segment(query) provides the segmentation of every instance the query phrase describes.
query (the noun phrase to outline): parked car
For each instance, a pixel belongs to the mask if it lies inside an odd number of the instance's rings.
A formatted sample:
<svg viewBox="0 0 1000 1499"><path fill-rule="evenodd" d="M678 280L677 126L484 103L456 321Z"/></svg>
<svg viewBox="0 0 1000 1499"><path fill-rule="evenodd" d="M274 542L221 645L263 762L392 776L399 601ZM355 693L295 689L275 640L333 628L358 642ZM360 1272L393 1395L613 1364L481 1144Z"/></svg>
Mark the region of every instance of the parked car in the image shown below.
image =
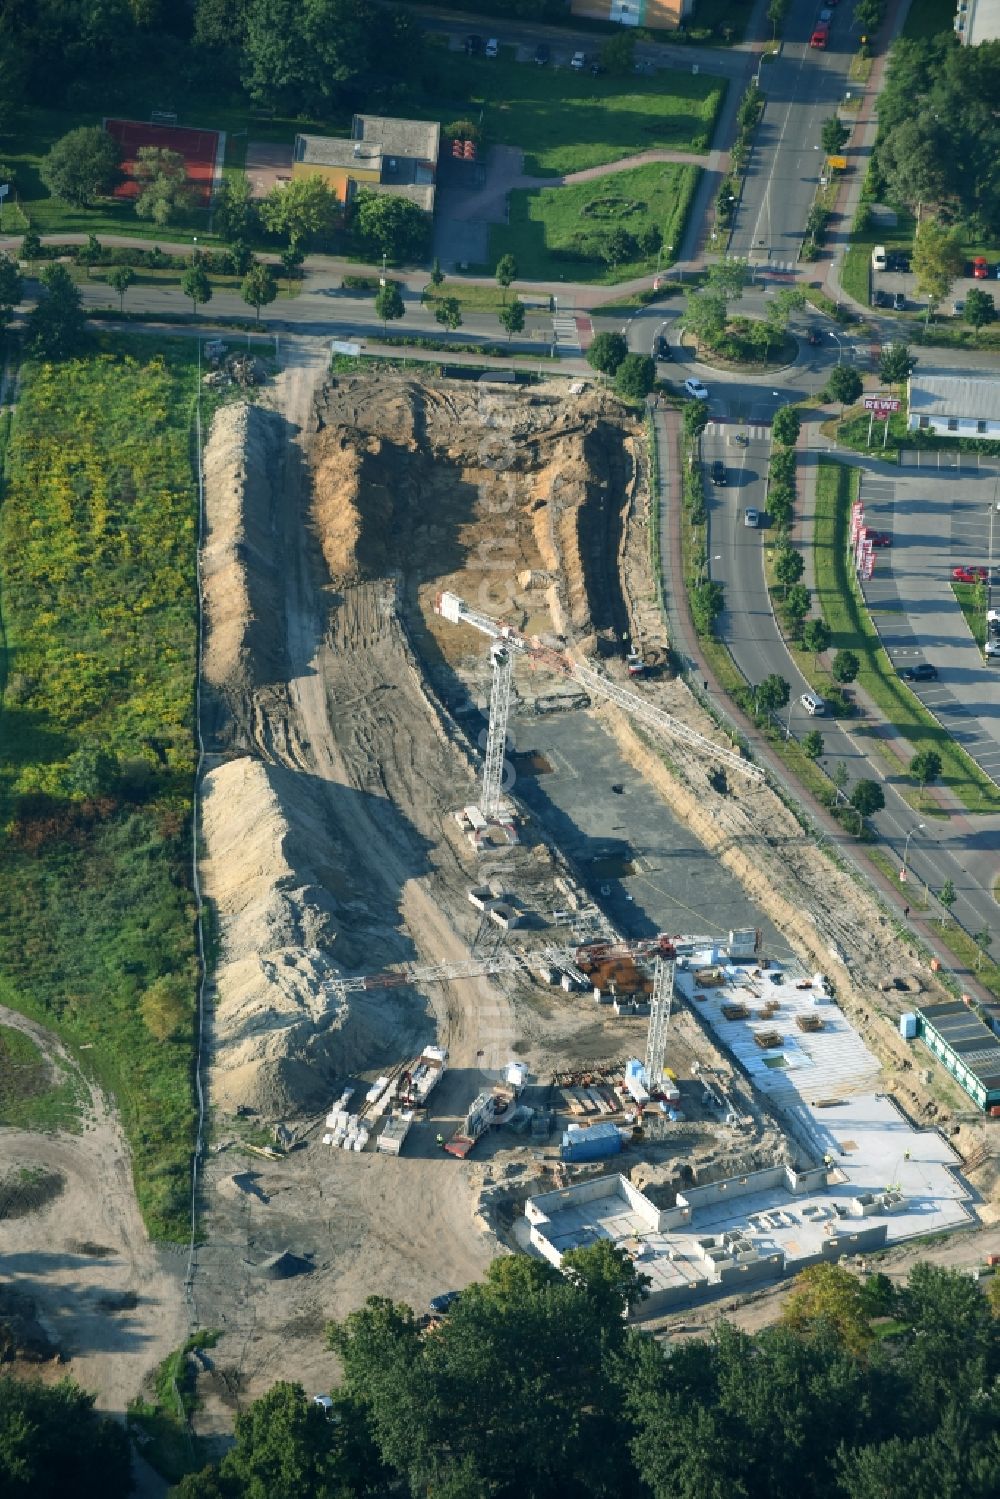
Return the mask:
<svg viewBox="0 0 1000 1499"><path fill-rule="evenodd" d="M601 64L595 62L590 65L590 74L595 78L604 75L605 70Z"/></svg>
<svg viewBox="0 0 1000 1499"><path fill-rule="evenodd" d="M489 38L486 43L485 48L485 56L488 58L497 58L499 53L499 40L496 38Z"/></svg>
<svg viewBox="0 0 1000 1499"><path fill-rule="evenodd" d="M811 327L807 330L806 337L807 342L811 347L819 346L822 342L822 337L820 332L816 327Z"/></svg>
<svg viewBox="0 0 1000 1499"><path fill-rule="evenodd" d="M464 50L467 55L476 55L482 51L483 43L481 36L474 34L468 34L464 40Z"/></svg>
<svg viewBox="0 0 1000 1499"><path fill-rule="evenodd" d="M540 66L545 65L549 62L551 54L549 46L543 43L537 46L534 55L534 61Z"/></svg>
<svg viewBox="0 0 1000 1499"><path fill-rule="evenodd" d="M898 312L906 309L906 297L903 292L897 291L893 297L893 310Z"/></svg>
<svg viewBox="0 0 1000 1499"><path fill-rule="evenodd" d="M722 460L717 459L712 462L710 474L713 486L720 487L725 487L727 484L727 471L726 466Z"/></svg>
<svg viewBox="0 0 1000 1499"><path fill-rule="evenodd" d="M826 701L816 693L806 692L800 698L800 702L805 711L812 716L824 716L826 711Z"/></svg>
<svg viewBox="0 0 1000 1499"><path fill-rule="evenodd" d="M984 652L987 659L1000 658L1000 610L988 610L986 618L987 630Z"/></svg>
<svg viewBox="0 0 1000 1499"><path fill-rule="evenodd" d="M825 7L819 11L819 22L828 26L832 19L832 10L826 7Z"/></svg>
<svg viewBox="0 0 1000 1499"><path fill-rule="evenodd" d="M700 380L695 377L691 377L684 380L684 389L687 394L693 398L701 400L709 400L709 391Z"/></svg>
<svg viewBox="0 0 1000 1499"><path fill-rule="evenodd" d="M917 681L936 680L938 676L937 668L928 662L921 662L911 666L905 666L899 669L899 675L906 680Z"/></svg>
<svg viewBox="0 0 1000 1499"><path fill-rule="evenodd" d="M438 1315L445 1315L460 1295L459 1291L453 1290L433 1297L429 1303L431 1313Z"/></svg>
<svg viewBox="0 0 1000 1499"><path fill-rule="evenodd" d="M571 68L575 70L582 70L586 65L587 60L585 51L577 51L572 55L570 63Z"/></svg>
<svg viewBox="0 0 1000 1499"><path fill-rule="evenodd" d="M960 298L955 300L952 310L953 316L961 316L965 310L965 300Z"/></svg>
<svg viewBox="0 0 1000 1499"><path fill-rule="evenodd" d="M655 338L654 343L654 354L657 359L664 361L668 361L672 359L672 353L668 342L666 336L662 334L658 334Z"/></svg>
<svg viewBox="0 0 1000 1499"><path fill-rule="evenodd" d="M872 305L876 308L887 308L890 304L888 294L880 290L876 290L873 294L872 299Z"/></svg>
<svg viewBox="0 0 1000 1499"><path fill-rule="evenodd" d="M987 581L989 576L987 567L968 565L955 567L952 572L953 581L966 584L973 584Z"/></svg>
<svg viewBox="0 0 1000 1499"><path fill-rule="evenodd" d="M760 523L760 514L757 509L750 507L744 510L744 526L752 528L757 528Z"/></svg>
<svg viewBox="0 0 1000 1499"><path fill-rule="evenodd" d="M972 262L972 276L976 279L987 279L989 275L989 266L985 257L981 256L976 256Z"/></svg>
<svg viewBox="0 0 1000 1499"><path fill-rule="evenodd" d="M810 38L810 45L812 48L825 49L829 38L829 27L825 24L821 23L815 27Z"/></svg>
<svg viewBox="0 0 1000 1499"><path fill-rule="evenodd" d="M894 250L887 255L886 264L886 269L893 272L906 273L910 271L910 260L908 255L904 251Z"/></svg>
<svg viewBox="0 0 1000 1499"><path fill-rule="evenodd" d="M892 546L892 537L891 532L875 530L871 528L865 528L863 533L864 539L870 541L875 548L883 548Z"/></svg>

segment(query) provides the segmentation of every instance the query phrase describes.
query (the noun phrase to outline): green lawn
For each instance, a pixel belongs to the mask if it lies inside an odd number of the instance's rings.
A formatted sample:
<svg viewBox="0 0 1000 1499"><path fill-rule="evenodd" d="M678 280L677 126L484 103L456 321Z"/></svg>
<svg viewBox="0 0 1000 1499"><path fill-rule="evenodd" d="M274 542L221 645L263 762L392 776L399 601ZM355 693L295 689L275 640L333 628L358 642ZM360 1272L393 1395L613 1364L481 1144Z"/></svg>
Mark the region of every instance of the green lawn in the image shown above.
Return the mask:
<svg viewBox="0 0 1000 1499"><path fill-rule="evenodd" d="M196 494L191 465L191 421L197 382L197 352L189 340L128 338L126 354L108 340L103 351L64 365L25 367L7 452L0 523L0 575L6 636L0 676L4 689L0 735L0 1001L49 1025L73 1046L87 1044L86 1062L116 1097L129 1140L139 1204L152 1234L181 1238L186 1236L193 1113L191 1070L195 986L194 905L190 887L190 822L193 769L192 689L195 667L195 577Z"/></svg>
<svg viewBox="0 0 1000 1499"><path fill-rule="evenodd" d="M78 1111L80 1091L75 1082L46 1060L33 1040L23 1032L10 1026L0 1025L0 1126L40 1130L66 1130L79 1133L80 1126Z"/></svg>
<svg viewBox="0 0 1000 1499"><path fill-rule="evenodd" d="M849 648L857 653L862 663L858 681L884 715L917 751L933 749L940 755L943 766L942 780L970 812L1000 812L1000 792L942 727L923 708L916 697L894 671L870 619L848 560L847 544L851 503L858 493L859 471L821 456L817 478L814 541L817 603L832 632L831 649Z"/></svg>
<svg viewBox="0 0 1000 1499"><path fill-rule="evenodd" d="M494 262L505 253L514 254L522 278L615 283L655 271L658 255L639 252L628 262L610 269L599 256L599 247L614 229L621 228L637 239L651 226L659 227L664 246L679 246L700 169L692 166L658 162L582 183L511 193L509 223L492 228L489 253ZM672 258L665 250L660 259L665 268Z"/></svg>
<svg viewBox="0 0 1000 1499"><path fill-rule="evenodd" d="M520 147L525 151L524 169L528 174L560 176L654 148L707 152L726 84L723 80L690 71L592 78L589 72L516 63L504 55L493 61L435 49L425 69L425 95L415 112L445 123L467 116L477 120L482 110L484 133L490 142Z"/></svg>

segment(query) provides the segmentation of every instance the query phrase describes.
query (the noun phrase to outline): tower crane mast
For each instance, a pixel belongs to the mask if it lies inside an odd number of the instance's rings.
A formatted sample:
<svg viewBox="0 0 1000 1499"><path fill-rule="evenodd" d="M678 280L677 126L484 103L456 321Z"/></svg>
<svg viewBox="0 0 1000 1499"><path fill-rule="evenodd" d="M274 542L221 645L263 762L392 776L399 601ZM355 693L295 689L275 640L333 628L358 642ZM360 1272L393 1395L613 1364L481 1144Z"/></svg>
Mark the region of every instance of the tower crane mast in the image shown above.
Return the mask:
<svg viewBox="0 0 1000 1499"><path fill-rule="evenodd" d="M501 645L507 658L504 669L512 668L512 653L518 653L535 663L560 672L574 679L591 695L611 701L639 722L680 744L758 783L764 780L762 771L734 750L719 746L637 693L615 682L592 667L578 662L567 653L546 645L535 637L526 637L512 626L473 609L456 594L444 591L435 600L435 611L452 623L469 625ZM505 744L509 704L509 673L506 696L497 691L497 664L494 658L494 689L491 699L490 742L501 747ZM503 713L503 722L494 722L493 701ZM484 780L484 799L493 790Z"/></svg>

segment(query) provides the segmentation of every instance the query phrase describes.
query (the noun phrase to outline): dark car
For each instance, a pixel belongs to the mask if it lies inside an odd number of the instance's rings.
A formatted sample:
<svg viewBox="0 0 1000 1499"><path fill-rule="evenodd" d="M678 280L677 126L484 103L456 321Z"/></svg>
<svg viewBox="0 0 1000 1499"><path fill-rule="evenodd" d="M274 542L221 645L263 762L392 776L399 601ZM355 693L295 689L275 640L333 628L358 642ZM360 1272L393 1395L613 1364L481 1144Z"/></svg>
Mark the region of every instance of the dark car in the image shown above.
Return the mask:
<svg viewBox="0 0 1000 1499"><path fill-rule="evenodd" d="M435 1315L441 1316L446 1314L461 1294L457 1291L450 1291L433 1297L429 1303L430 1311Z"/></svg>
<svg viewBox="0 0 1000 1499"><path fill-rule="evenodd" d="M663 361L668 361L672 359L672 355L668 341L664 335L660 334L656 336L654 344L654 353L656 358Z"/></svg>
<svg viewBox="0 0 1000 1499"><path fill-rule="evenodd" d="M863 532L864 539L870 541L873 547L878 548L886 548L892 546L892 536L890 532L877 530L870 528L865 528Z"/></svg>
<svg viewBox="0 0 1000 1499"><path fill-rule="evenodd" d="M594 78L604 75L605 70L601 64L595 62L590 65L590 73Z"/></svg>
<svg viewBox="0 0 1000 1499"><path fill-rule="evenodd" d="M543 43L538 45L535 50L534 59L537 65L544 65L549 62L551 54L549 46Z"/></svg>
<svg viewBox="0 0 1000 1499"><path fill-rule="evenodd" d="M715 459L711 466L710 475L712 484L717 487L723 487L727 485L727 472L725 464L721 460Z"/></svg>
<svg viewBox="0 0 1000 1499"><path fill-rule="evenodd" d="M885 308L889 306L889 298L887 294L881 290L877 290L873 293L872 300L872 305L877 308Z"/></svg>
<svg viewBox="0 0 1000 1499"><path fill-rule="evenodd" d="M464 50L467 55L474 55L478 54L482 51L483 45L482 37L476 34L467 34L464 40Z"/></svg>
<svg viewBox="0 0 1000 1499"><path fill-rule="evenodd" d="M916 681L936 680L938 676L937 668L928 662L922 662L911 666L901 668L899 673L905 680Z"/></svg>
<svg viewBox="0 0 1000 1499"><path fill-rule="evenodd" d="M814 327L810 327L806 333L806 340L809 345L814 347L819 346L822 342L822 337L820 331Z"/></svg>
<svg viewBox="0 0 1000 1499"><path fill-rule="evenodd" d="M908 256L902 251L892 251L887 255L886 262L886 270L901 273L907 273L910 269L910 261Z"/></svg>
<svg viewBox="0 0 1000 1499"><path fill-rule="evenodd" d="M893 297L893 310L897 311L902 311L906 309L906 298L904 292L896 292Z"/></svg>

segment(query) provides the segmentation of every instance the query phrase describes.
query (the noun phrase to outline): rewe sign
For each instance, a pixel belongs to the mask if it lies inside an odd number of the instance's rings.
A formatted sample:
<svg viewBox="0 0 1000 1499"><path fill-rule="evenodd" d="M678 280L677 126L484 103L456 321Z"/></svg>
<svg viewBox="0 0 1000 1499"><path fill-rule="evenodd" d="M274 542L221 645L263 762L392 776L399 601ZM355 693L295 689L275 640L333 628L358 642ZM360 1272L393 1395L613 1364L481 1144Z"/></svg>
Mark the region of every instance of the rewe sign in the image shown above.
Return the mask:
<svg viewBox="0 0 1000 1499"><path fill-rule="evenodd" d="M863 405L865 409L875 413L878 417L884 417L899 411L901 406L900 398L873 396L864 398Z"/></svg>

